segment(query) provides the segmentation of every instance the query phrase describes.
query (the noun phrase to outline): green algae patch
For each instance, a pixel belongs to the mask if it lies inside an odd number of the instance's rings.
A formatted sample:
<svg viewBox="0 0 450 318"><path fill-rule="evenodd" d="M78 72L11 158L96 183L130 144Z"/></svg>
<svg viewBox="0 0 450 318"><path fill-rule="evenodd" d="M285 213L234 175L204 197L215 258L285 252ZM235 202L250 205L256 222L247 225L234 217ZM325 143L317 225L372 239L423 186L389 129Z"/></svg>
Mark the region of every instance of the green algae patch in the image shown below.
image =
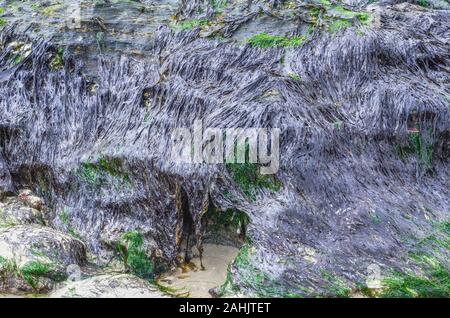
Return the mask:
<svg viewBox="0 0 450 318"><path fill-rule="evenodd" d="M319 5L313 7L309 9L309 14L313 23L317 25L320 21L324 26L325 30L329 33L333 34L339 31L355 26L361 25L365 26L369 25L370 21L370 16L368 12L355 11L342 7L344 6L333 4L326 0L321 0Z"/></svg>
<svg viewBox="0 0 450 318"><path fill-rule="evenodd" d="M141 233L137 231L130 231L123 234L118 245L118 249L121 254L124 264L125 268L129 269L132 273L139 277L144 279L151 280L154 278L153 271L153 264L147 256L145 252L144 245L144 239Z"/></svg>
<svg viewBox="0 0 450 318"><path fill-rule="evenodd" d="M256 200L257 190L260 189L266 189L270 190L274 192L278 192L281 188L281 182L277 180L274 176L264 175L260 174L258 170L258 165L253 163L230 163L226 164L226 168L235 182L243 193L250 199L254 202Z"/></svg>
<svg viewBox="0 0 450 318"><path fill-rule="evenodd" d="M31 261L19 268L14 260L8 260L0 256L0 280L6 278L8 274L14 277L21 279L34 290L37 291L39 288L39 284L41 279L46 278L51 280L55 282L60 282L64 281L67 277L66 275L56 270L54 265L50 263L46 263L38 261Z"/></svg>
<svg viewBox="0 0 450 318"><path fill-rule="evenodd" d="M128 188L130 185L130 181L128 173L126 172L120 159L100 156L97 161L93 162L83 162L77 170L76 175L79 180L84 183L93 186L100 186L104 184L109 180L115 180L119 182L123 185Z"/></svg>
<svg viewBox="0 0 450 318"><path fill-rule="evenodd" d="M44 277L48 277L53 269L51 265L50 265L35 261L26 264L21 268L19 270L20 273L25 282L30 285L33 289L37 289L38 279Z"/></svg>
<svg viewBox="0 0 450 318"><path fill-rule="evenodd" d="M409 157L413 156L417 159L419 166L426 170L430 170L433 166L433 155L434 151L433 144L430 130L422 133L418 131L413 131L409 133L408 142L404 145L396 145L396 151L401 160L404 161Z"/></svg>
<svg viewBox="0 0 450 318"><path fill-rule="evenodd" d="M210 22L209 20L201 19L195 19L193 20L182 21L176 25L176 28L183 30L188 30L200 27L207 26L211 23Z"/></svg>
<svg viewBox="0 0 450 318"><path fill-rule="evenodd" d="M450 297L450 273L448 267L430 258L429 257L428 262L422 261L423 267L423 272L418 274L411 271L405 272L393 271L388 278L383 279L383 285L386 286L381 294L381 297L392 298L446 298Z"/></svg>
<svg viewBox="0 0 450 318"><path fill-rule="evenodd" d="M364 286L359 288L360 293L369 297L400 298L446 298L450 297L450 270L448 262L448 253L450 245L450 226L448 221L432 222L432 232L420 239L413 238L414 252L407 253L408 261L410 268L404 269L392 269L387 271L387 274L381 277L381 289L375 292Z"/></svg>
<svg viewBox="0 0 450 318"><path fill-rule="evenodd" d="M63 68L63 61L64 49L62 48L58 48L57 50L50 61L50 68L53 70L59 70Z"/></svg>
<svg viewBox="0 0 450 318"><path fill-rule="evenodd" d="M331 274L324 270L322 270L321 273L323 278L326 282L326 295L324 296L329 296L337 298L349 298L351 293L351 288L350 288L340 279L336 276Z"/></svg>
<svg viewBox="0 0 450 318"><path fill-rule="evenodd" d="M280 36L276 36L270 35L266 33L261 33L251 37L247 41L250 46L263 49L270 48L285 47L283 48L293 47L299 47L306 38L307 37L301 36L288 37Z"/></svg>
<svg viewBox="0 0 450 318"><path fill-rule="evenodd" d="M345 29L351 27L352 25L349 21L345 20L335 20L329 24L327 29L329 33L334 33L342 29Z"/></svg>

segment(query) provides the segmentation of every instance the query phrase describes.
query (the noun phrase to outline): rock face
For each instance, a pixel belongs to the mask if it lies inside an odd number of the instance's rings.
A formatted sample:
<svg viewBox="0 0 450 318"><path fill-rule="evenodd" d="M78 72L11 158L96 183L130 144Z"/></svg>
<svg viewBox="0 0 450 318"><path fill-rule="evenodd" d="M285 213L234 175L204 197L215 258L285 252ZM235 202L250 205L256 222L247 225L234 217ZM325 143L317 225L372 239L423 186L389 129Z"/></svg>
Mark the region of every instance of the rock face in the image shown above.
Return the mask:
<svg viewBox="0 0 450 318"><path fill-rule="evenodd" d="M44 198L48 208L48 224L58 230L79 233L100 265L109 262L116 252L116 240L123 233L136 230L142 234L148 254L170 265L177 261L182 237L192 236L201 250L204 229L203 218L213 208L220 211L241 210L251 219L246 233L254 246L244 248L231 269L230 285L244 293L261 296L343 295L365 283L369 268L376 266L384 276L394 271L418 273L424 265L411 255L431 258L448 273L448 229L450 209L450 148L449 17L448 4L430 0L428 7L414 5L419 1L384 1L367 6L365 1L232 1L223 7L212 1L163 1L126 4L108 3L82 9L89 12L75 29L66 30L58 7L36 13L33 29L26 26L30 3L20 4L26 9L10 12L0 38L0 164L3 170L0 180L13 189L30 188ZM188 127L192 130L196 119L202 119L204 127L235 128L280 128L280 171L270 179L259 174L257 165L239 167L232 164L175 164L171 159L173 129ZM64 250L62 260L82 261L81 244L44 228L22 226L4 231L0 243L9 251L34 242L38 232L52 248ZM150 26L146 36L141 35L138 5L144 8L143 18L150 20L152 12L158 13L157 25ZM49 41L55 31L62 35ZM53 17L52 27L44 17Z"/></svg>
<svg viewBox="0 0 450 318"><path fill-rule="evenodd" d="M66 270L69 265L76 265L81 266L86 263L86 255L85 248L83 243L65 234L46 227L35 225L18 225L0 231L0 257L1 267L0 271L2 278L0 282L0 291L42 291L49 290L54 282L64 280L67 275Z"/></svg>
<svg viewBox="0 0 450 318"><path fill-rule="evenodd" d="M20 201L25 205L31 208L36 210L41 211L43 210L45 205L44 201L40 198L34 195L33 194L31 190L24 190L19 193L18 198L19 202Z"/></svg>
<svg viewBox="0 0 450 318"><path fill-rule="evenodd" d="M11 192L13 190L12 187L12 183L10 174L8 169L6 163L5 163L1 153L0 154L0 199L3 199L7 193Z"/></svg>
<svg viewBox="0 0 450 318"><path fill-rule="evenodd" d="M16 198L12 197L8 197L4 202L0 202L0 227L22 224L44 224L44 217L42 212L38 210L31 207L25 206L21 201Z"/></svg>
<svg viewBox="0 0 450 318"><path fill-rule="evenodd" d="M81 281L69 282L63 287L50 294L50 298L163 298L165 296L153 286L146 281L131 275L123 274L118 274L114 275L108 274L107 275L95 276Z"/></svg>

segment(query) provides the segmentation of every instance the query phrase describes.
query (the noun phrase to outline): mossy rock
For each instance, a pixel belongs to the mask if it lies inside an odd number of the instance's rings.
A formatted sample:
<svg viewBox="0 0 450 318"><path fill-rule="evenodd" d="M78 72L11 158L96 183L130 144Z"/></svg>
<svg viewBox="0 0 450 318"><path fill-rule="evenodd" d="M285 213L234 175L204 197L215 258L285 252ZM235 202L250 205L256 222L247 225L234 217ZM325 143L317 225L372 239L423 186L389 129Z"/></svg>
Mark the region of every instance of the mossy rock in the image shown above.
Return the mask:
<svg viewBox="0 0 450 318"><path fill-rule="evenodd" d="M62 281L67 277L66 268L70 265L83 266L86 262L86 253L84 244L68 235L46 227L35 225L20 225L0 230L0 292L48 292L58 282Z"/></svg>

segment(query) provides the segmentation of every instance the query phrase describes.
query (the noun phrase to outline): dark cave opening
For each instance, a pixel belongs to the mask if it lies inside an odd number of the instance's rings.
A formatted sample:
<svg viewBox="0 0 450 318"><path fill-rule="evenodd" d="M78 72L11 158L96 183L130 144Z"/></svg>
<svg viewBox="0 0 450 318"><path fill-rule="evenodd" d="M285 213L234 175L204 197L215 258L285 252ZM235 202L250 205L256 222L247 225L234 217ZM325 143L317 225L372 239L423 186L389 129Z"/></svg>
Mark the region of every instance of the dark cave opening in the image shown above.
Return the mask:
<svg viewBox="0 0 450 318"><path fill-rule="evenodd" d="M250 222L250 219L246 213L236 209L228 209L224 211L220 210L213 206L212 205L204 217L204 242L206 243L229 246L239 248L247 241L247 228Z"/></svg>
<svg viewBox="0 0 450 318"><path fill-rule="evenodd" d="M246 213L236 209L220 210L212 204L209 204L208 208L201 220L201 224L196 224L190 211L188 198L186 192L181 192L183 217L182 215L182 229L181 242L179 248L179 259L182 263L189 264L194 257L203 257L200 255L203 251L203 245L207 244L233 247L238 249L242 247L247 240L247 229L250 222L250 219ZM201 226L201 233L196 232L197 226ZM202 240L199 247L199 240Z"/></svg>
<svg viewBox="0 0 450 318"><path fill-rule="evenodd" d="M183 226L182 235L181 248L182 254L180 255L185 263L190 263L192 255L191 250L192 252L192 247L196 245L195 228L193 216L190 212L189 206L186 193L183 190L182 195L182 204L183 218L182 222Z"/></svg>

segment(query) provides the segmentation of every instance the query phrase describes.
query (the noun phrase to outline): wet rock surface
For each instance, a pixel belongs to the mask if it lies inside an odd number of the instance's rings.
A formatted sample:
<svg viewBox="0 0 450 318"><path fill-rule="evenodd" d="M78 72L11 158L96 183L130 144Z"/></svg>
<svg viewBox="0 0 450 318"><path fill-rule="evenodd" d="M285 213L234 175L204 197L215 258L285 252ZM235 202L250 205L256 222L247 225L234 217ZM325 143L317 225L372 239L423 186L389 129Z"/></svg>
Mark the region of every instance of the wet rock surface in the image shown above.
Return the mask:
<svg viewBox="0 0 450 318"><path fill-rule="evenodd" d="M122 274L103 274L105 275L96 276L86 279L78 281L65 283L65 285L49 295L50 298L161 298L168 297L144 280L132 275Z"/></svg>
<svg viewBox="0 0 450 318"><path fill-rule="evenodd" d="M428 1L426 6L419 6L417 1L381 1L367 6L367 1L231 1L229 5L218 6L216 1L155 1L103 3L97 6L82 0L81 24L67 29L62 7L32 6L34 2L6 1L11 5L1 17L6 21L0 39L0 148L0 194L23 188L33 189L45 202L49 229L20 226L7 229L11 235L2 235L7 249L32 242L40 234L49 245L62 250L76 241L51 231L63 231L82 238L100 266L117 257L117 244L124 232L139 231L145 243L145 254L160 263L177 264L186 212L192 218L191 234L200 250L204 234L203 217L212 206L224 214L240 209L250 220L246 234L252 243L241 250L231 268L227 285L228 291L268 297L325 295L345 296L365 283L370 265L378 266L383 277L395 272L429 275L428 268L436 266L448 275L448 244L450 157L449 7L445 1ZM280 127L280 171L272 179L260 179L253 171L244 183L240 169L227 165L177 165L170 161L172 129L191 126L201 118L205 127ZM81 260L78 246L59 260ZM8 211L20 223L27 223L34 216L18 217ZM22 198L34 210L40 210L38 202ZM6 240L13 234L17 241ZM61 1L63 5L79 1Z"/></svg>
<svg viewBox="0 0 450 318"><path fill-rule="evenodd" d="M3 292L12 292L16 291L27 292L43 292L51 290L57 282L67 279L67 266L72 265L83 266L86 262L85 248L83 243L65 234L52 229L36 225L18 225L9 228L0 230L0 247L1 277L0 290Z"/></svg>
<svg viewBox="0 0 450 318"><path fill-rule="evenodd" d="M36 225L19 225L7 229L3 229L0 234L1 253L2 257L9 259L14 259L16 264L20 267L30 261L38 261L41 257L51 262L60 263L65 267L71 264L83 265L86 261L85 249L82 242L73 238L68 235L50 228Z"/></svg>
<svg viewBox="0 0 450 318"><path fill-rule="evenodd" d="M45 221L43 213L40 211L31 207L24 206L22 202L15 198L9 196L4 202L0 202L0 227L4 227L21 224L44 224Z"/></svg>

